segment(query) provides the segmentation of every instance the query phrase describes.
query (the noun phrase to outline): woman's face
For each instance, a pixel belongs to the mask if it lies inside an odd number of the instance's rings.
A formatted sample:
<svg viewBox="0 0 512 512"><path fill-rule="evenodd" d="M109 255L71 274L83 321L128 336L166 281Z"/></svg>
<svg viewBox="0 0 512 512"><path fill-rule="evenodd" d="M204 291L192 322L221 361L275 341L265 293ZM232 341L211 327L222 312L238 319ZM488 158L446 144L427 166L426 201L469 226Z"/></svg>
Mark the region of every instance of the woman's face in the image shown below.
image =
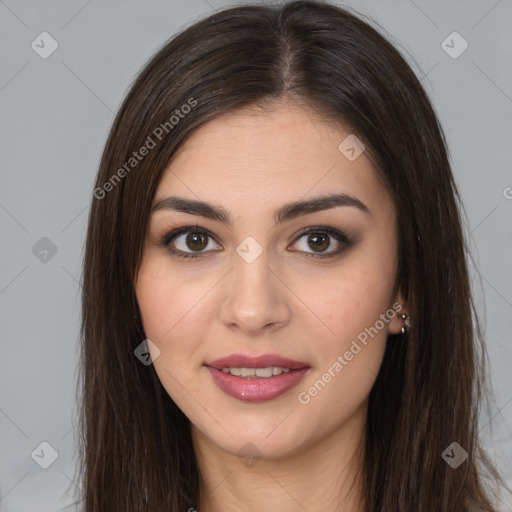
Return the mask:
<svg viewBox="0 0 512 512"><path fill-rule="evenodd" d="M400 296L392 296L397 267L397 237L394 205L367 158L356 139L319 121L312 113L285 103L271 113L242 110L224 115L203 125L183 144L164 173L156 192L142 260L136 283L136 294L156 371L164 388L192 423L193 436L234 455L244 450L271 459L297 454L350 428L363 431L367 399L380 367L388 333L398 333L402 325L396 311L405 312ZM314 203L320 198L337 194L337 200ZM183 226L191 227L173 236L168 233Z"/></svg>

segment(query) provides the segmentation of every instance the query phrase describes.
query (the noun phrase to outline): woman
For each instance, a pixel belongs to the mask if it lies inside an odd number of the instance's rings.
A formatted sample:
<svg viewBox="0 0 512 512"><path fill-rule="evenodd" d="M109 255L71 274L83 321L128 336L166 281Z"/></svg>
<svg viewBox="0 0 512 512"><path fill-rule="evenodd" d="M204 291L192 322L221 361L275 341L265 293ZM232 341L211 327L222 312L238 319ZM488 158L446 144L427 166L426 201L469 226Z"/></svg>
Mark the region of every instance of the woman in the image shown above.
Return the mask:
<svg viewBox="0 0 512 512"><path fill-rule="evenodd" d="M500 478L479 445L476 420L484 381L482 340L471 296L457 194L441 127L420 83L398 52L370 26L339 7L317 2L291 2L282 6L249 6L226 9L191 26L165 44L140 73L118 112L104 151L94 191L84 260L82 457L84 511L159 510L214 512L219 510L400 511L497 511L493 485Z"/></svg>

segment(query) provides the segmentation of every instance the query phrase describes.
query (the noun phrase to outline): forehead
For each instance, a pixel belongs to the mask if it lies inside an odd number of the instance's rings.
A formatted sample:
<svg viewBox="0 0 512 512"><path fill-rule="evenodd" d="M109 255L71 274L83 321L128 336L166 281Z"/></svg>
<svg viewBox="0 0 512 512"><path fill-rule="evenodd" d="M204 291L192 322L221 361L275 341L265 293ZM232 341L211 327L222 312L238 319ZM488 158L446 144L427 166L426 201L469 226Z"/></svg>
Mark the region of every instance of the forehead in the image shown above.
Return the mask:
<svg viewBox="0 0 512 512"><path fill-rule="evenodd" d="M254 211L250 206L278 205L303 198L332 193L345 193L356 197L372 209L384 213L392 207L390 198L377 176L376 172L364 152L352 161L338 147L351 135L349 131L337 128L321 120L314 112L289 104L283 104L266 113L253 108L226 113L204 124L194 131L176 152L164 173L157 189L153 204L172 193L195 199L209 200L228 205L228 209L242 214L244 209Z"/></svg>

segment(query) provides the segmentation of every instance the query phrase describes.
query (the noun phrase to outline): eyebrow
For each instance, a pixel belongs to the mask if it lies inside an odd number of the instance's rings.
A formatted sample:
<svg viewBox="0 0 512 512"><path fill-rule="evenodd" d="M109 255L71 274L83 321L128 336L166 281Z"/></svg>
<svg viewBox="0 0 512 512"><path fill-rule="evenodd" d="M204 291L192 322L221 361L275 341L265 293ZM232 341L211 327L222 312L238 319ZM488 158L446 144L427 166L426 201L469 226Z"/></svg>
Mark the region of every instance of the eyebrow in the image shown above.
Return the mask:
<svg viewBox="0 0 512 512"><path fill-rule="evenodd" d="M304 215L337 207L344 206L356 207L365 213L371 215L369 208L358 199L347 194L330 194L303 201L297 201L288 203L275 212L274 217L275 224L280 224L298 217ZM151 209L151 214L161 210L171 210L204 217L212 220L219 221L229 226L232 226L232 220L229 212L220 206L197 200L174 196L171 196L160 200L153 205Z"/></svg>

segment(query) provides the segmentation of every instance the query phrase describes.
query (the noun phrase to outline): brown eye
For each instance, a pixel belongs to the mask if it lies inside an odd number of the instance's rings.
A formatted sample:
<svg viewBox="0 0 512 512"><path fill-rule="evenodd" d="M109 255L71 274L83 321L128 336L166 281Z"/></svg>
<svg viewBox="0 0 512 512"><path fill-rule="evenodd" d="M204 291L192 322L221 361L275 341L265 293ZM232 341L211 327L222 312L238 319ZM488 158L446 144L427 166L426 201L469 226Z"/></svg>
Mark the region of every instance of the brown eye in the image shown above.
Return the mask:
<svg viewBox="0 0 512 512"><path fill-rule="evenodd" d="M200 257L211 250L205 251L209 244L210 239L214 238L205 230L201 228L192 226L183 226L185 227L178 228L165 235L161 241L162 245L166 246L171 253L181 257ZM215 249L220 248L221 247L213 245Z"/></svg>
<svg viewBox="0 0 512 512"><path fill-rule="evenodd" d="M207 245L208 241L207 239L208 237L202 233L196 232L192 232L187 235L185 242L187 247L195 251L204 249Z"/></svg>
<svg viewBox="0 0 512 512"><path fill-rule="evenodd" d="M320 258L326 258L338 255L354 244L343 232L327 227L311 227L302 232L293 244L298 251L304 253L308 256ZM331 239L334 239L336 242L334 250L327 252L326 251L331 245Z"/></svg>
<svg viewBox="0 0 512 512"><path fill-rule="evenodd" d="M346 249L353 245L353 242L342 232L329 227L309 227L298 236L293 244L298 251L304 253L308 256L319 258L327 258L335 256L341 253ZM186 226L176 229L170 232L163 237L161 244L167 247L172 254L185 258L190 257L200 257L222 248L214 243L212 248L207 250L210 240L214 241L212 235L206 230L197 226ZM328 252L325 251L332 246L331 238L335 240L338 247ZM303 238L305 243L301 242Z"/></svg>
<svg viewBox="0 0 512 512"><path fill-rule="evenodd" d="M307 242L311 248L315 251L323 251L329 247L330 243L329 236L325 234L312 234L307 237Z"/></svg>

